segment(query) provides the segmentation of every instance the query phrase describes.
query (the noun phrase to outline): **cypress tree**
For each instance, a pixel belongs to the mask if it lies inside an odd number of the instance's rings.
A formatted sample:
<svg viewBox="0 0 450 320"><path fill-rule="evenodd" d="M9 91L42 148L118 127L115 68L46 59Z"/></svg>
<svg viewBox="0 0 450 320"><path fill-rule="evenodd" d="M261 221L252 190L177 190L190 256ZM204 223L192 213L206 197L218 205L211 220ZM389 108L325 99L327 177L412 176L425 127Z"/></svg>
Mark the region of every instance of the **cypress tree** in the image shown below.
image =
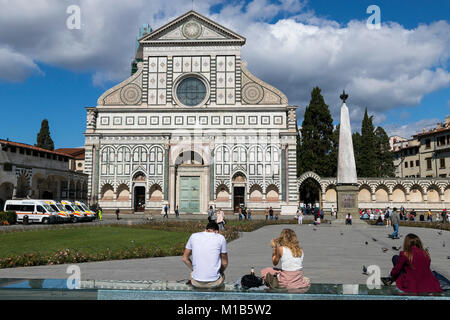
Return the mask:
<svg viewBox="0 0 450 320"><path fill-rule="evenodd" d="M304 116L304 120L302 125L300 142L301 142L299 158L299 168L300 172L312 171L323 177L329 177L334 174L333 169L330 165L330 154L333 143L333 121L329 109L324 100L319 87L316 87L312 90L310 104L306 108Z"/></svg>
<svg viewBox="0 0 450 320"><path fill-rule="evenodd" d="M40 131L37 136L37 142L35 146L38 147L52 151L54 150L54 144L52 139L50 135L49 125L47 119L44 119L41 124L41 128Z"/></svg>
<svg viewBox="0 0 450 320"><path fill-rule="evenodd" d="M355 162L357 174L358 177L362 176L361 175L362 170L361 167L361 134L358 132L356 132L352 134L352 139L354 151Z"/></svg>
<svg viewBox="0 0 450 320"><path fill-rule="evenodd" d="M366 108L364 116L362 123L361 132L361 152L360 156L361 162L360 161L361 172L360 176L365 177L376 177L377 175L376 169L377 155L374 127L373 124L373 116L368 116L367 108Z"/></svg>
<svg viewBox="0 0 450 320"><path fill-rule="evenodd" d="M384 129L379 126L375 131L375 137L377 154L376 169L377 173L377 177L395 177L395 171L393 162L394 160L394 154L391 150L389 142L389 138Z"/></svg>

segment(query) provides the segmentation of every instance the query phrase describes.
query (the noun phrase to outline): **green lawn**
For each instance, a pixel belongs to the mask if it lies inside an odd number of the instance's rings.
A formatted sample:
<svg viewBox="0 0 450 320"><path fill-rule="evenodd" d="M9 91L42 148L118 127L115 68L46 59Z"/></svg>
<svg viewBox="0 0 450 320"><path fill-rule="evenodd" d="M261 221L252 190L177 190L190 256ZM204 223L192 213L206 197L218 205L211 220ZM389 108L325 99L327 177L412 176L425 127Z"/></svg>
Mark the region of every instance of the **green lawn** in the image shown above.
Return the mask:
<svg viewBox="0 0 450 320"><path fill-rule="evenodd" d="M155 248L168 249L177 244L186 243L190 235L190 232L181 232L157 230L135 228L120 226L121 227L107 226L105 227L87 227L71 229L42 230L25 232L3 233L0 234L0 259L12 256L38 252L42 255L51 254L58 250L71 249L81 250L87 253L100 253L108 248L113 251L123 249L131 249L139 246L149 248Z"/></svg>

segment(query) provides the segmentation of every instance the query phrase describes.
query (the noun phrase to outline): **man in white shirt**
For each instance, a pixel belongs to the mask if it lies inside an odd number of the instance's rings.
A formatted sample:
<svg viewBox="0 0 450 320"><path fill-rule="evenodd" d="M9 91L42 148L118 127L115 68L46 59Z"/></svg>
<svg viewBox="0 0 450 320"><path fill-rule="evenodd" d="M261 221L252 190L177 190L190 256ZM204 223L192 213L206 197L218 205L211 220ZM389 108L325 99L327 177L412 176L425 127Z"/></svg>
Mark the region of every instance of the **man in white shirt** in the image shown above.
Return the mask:
<svg viewBox="0 0 450 320"><path fill-rule="evenodd" d="M182 260L188 267L192 271L191 276L191 283L194 287L205 288L215 288L223 285L224 279L224 272L228 264L228 258L225 237L219 233L219 225L214 221L212 221L207 224L205 231L192 234L186 245Z"/></svg>

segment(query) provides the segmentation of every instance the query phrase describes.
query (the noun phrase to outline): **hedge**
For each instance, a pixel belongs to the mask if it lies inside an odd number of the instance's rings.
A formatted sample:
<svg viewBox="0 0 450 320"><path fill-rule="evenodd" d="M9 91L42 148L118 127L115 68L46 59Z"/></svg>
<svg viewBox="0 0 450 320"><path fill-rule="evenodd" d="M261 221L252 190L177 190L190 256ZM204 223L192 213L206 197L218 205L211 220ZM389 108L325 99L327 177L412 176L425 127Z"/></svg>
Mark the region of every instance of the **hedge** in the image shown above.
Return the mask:
<svg viewBox="0 0 450 320"><path fill-rule="evenodd" d="M10 211L6 212L0 212L0 224L3 225L8 225L15 224L17 220L17 216L15 212L16 211Z"/></svg>

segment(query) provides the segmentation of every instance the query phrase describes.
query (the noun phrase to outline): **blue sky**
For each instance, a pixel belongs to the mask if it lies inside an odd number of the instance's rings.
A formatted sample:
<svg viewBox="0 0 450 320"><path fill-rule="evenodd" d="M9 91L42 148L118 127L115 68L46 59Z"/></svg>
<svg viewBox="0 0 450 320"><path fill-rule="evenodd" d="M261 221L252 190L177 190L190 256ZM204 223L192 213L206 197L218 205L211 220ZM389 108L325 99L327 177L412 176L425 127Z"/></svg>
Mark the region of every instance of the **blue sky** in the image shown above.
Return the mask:
<svg viewBox="0 0 450 320"><path fill-rule="evenodd" d="M247 37L247 46L242 50L252 72L285 92L291 102L304 109L313 85L323 88L325 99L332 109L333 118L338 122L338 95L342 87L350 91L349 107L354 110L351 114L353 128L357 130L365 107L369 106L369 113L374 114L377 124L386 128L389 133L408 137L423 126L430 126L450 114L450 89L448 77L449 39L447 33L450 2L442 0L424 1L391 0L385 1L348 0L344 1L317 0L304 2L292 0L265 2L268 0L238 1L197 1L194 8ZM84 0L70 1L47 0L55 6L30 5L29 1L12 1L0 14L0 98L3 117L0 138L31 144L35 143L41 122L45 118L49 120L51 134L57 148L83 146L86 112L84 107L96 105L97 98L105 91L128 76L130 59L135 45L134 41L141 23L148 22L155 29L190 9L190 5L172 6L152 0L153 6L142 9L143 1L117 2L117 9L98 10L104 0L93 1L88 5ZM315 26L334 39L339 31L356 32L357 27L349 27L349 22L356 20L364 23L369 16L365 9L372 4L380 6L382 27L401 37L406 33L419 33L413 42L437 38L421 46L430 50L399 69L405 69L404 73L382 75L373 70L362 71L376 74L366 83L351 80L360 76L357 69L344 80L346 68L331 68L328 73L321 70L304 70L305 66L321 62L310 61L314 55L302 54L309 48L298 46L299 69L287 75L279 70L292 70L290 65L275 65L276 55L272 58L273 68L265 67L267 54L262 54L255 43L272 30L282 34L286 29L286 23L293 23L295 27ZM72 2L81 5L84 27L79 31L55 30L55 23L63 24L66 18L65 9ZM389 84L403 83L402 79L413 79L410 84L398 89L399 94L383 96ZM407 52L385 62L397 66L401 60L414 59ZM379 91L370 90L370 81L383 82L383 76L391 81L381 85ZM62 45L68 36L76 40L74 44ZM115 36L112 24L114 23L123 34ZM360 60L361 65L379 57L375 56ZM343 45L352 47L353 38L349 37ZM274 6L273 13L263 11L269 4ZM434 25L438 20L447 20L445 25ZM389 21L398 23L400 27L385 25ZM303 113L300 109L298 116L300 126ZM423 31L415 32L420 25L424 25ZM424 64L412 72L408 69ZM383 54L390 56L388 47ZM299 39L305 39L304 35L298 34ZM351 51L359 57L357 49ZM332 54L334 48L326 48ZM342 65L347 62L341 56ZM280 57L284 54L280 48Z"/></svg>

